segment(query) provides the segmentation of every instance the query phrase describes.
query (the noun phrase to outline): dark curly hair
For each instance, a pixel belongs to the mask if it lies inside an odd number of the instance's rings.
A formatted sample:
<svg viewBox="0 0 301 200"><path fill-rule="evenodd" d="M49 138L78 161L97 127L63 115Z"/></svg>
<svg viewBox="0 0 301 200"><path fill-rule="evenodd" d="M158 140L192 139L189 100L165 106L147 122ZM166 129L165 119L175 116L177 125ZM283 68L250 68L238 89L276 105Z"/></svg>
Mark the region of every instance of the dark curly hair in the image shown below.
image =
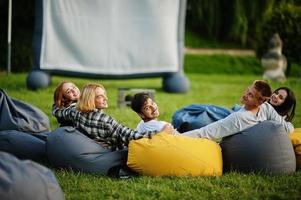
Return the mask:
<svg viewBox="0 0 301 200"><path fill-rule="evenodd" d="M141 113L141 110L143 106L148 99L151 99L151 96L147 93L136 93L132 98L131 102L131 106L132 110L134 110L137 114Z"/></svg>

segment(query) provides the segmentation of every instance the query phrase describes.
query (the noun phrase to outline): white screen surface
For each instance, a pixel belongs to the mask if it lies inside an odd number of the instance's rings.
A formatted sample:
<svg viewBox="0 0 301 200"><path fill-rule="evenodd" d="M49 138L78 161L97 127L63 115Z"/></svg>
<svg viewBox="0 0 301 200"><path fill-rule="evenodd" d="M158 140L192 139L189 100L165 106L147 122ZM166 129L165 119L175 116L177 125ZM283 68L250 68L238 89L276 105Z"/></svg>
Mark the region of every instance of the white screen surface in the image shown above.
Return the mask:
<svg viewBox="0 0 301 200"><path fill-rule="evenodd" d="M43 0L43 28L40 63L40 68L48 70L58 70L96 74L125 75L147 73L174 72L178 71L179 66L178 49L178 24L179 0Z"/></svg>

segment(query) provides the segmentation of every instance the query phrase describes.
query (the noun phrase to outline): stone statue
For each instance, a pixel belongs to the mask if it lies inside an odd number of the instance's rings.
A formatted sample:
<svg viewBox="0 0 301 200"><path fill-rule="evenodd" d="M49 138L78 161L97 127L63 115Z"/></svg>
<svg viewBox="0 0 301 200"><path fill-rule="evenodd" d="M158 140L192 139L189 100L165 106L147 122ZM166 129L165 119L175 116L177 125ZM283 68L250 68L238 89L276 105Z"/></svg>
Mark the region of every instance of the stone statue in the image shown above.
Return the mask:
<svg viewBox="0 0 301 200"><path fill-rule="evenodd" d="M285 73L287 66L287 62L286 57L282 54L282 50L283 44L281 39L278 33L275 33L268 43L268 53L264 54L261 60L261 63L264 70L263 79L268 80L272 80L276 81L283 82L286 80Z"/></svg>

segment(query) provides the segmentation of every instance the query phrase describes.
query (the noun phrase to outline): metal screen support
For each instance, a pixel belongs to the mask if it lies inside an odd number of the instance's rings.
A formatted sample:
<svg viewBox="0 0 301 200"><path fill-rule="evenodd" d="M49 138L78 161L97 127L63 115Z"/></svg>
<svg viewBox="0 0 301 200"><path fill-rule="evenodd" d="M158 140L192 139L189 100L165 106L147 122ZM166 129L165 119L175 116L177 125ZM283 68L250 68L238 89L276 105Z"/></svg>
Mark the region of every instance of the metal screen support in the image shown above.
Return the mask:
<svg viewBox="0 0 301 200"><path fill-rule="evenodd" d="M8 7L8 36L7 40L8 44L7 61L7 74L10 74L11 72L11 37L12 21L12 0L9 0Z"/></svg>

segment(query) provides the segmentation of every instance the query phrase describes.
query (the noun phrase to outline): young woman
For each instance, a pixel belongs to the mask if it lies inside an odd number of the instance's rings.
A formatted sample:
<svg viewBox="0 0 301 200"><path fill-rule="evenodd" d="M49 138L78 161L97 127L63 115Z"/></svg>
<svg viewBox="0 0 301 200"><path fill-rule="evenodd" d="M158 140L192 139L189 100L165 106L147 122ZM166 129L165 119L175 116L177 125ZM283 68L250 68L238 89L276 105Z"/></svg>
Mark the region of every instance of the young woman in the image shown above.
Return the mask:
<svg viewBox="0 0 301 200"><path fill-rule="evenodd" d="M103 110L108 107L108 99L105 90L103 86L99 84L92 83L84 86L78 102L69 106L69 107L63 109L55 106L52 113L55 117L64 119L72 121L75 128L89 137L95 141L107 144L111 149L122 148L127 145L130 140L137 139L144 137L150 137L158 132L156 131L149 131L140 133L129 128L119 123L113 118L105 113ZM174 130L170 124L168 124L160 131L164 131L171 134Z"/></svg>
<svg viewBox="0 0 301 200"><path fill-rule="evenodd" d="M73 103L77 102L80 96L80 91L76 85L70 82L63 81L56 87L53 98L54 100L54 106L58 108L64 108L68 107ZM57 117L57 120L61 127L62 126L73 126L73 122L69 120L67 120L60 118Z"/></svg>
<svg viewBox="0 0 301 200"><path fill-rule="evenodd" d="M293 91L286 87L279 87L281 88L277 88L273 93L269 101L269 102L274 108L278 113L279 115L283 116L285 120L290 122L293 120L295 113L296 103L296 99L294 94Z"/></svg>
<svg viewBox="0 0 301 200"><path fill-rule="evenodd" d="M70 82L62 81L56 88L54 94L54 104L58 107L60 108L67 107L72 103L77 102L77 99L78 101L80 95L80 91L76 85Z"/></svg>

